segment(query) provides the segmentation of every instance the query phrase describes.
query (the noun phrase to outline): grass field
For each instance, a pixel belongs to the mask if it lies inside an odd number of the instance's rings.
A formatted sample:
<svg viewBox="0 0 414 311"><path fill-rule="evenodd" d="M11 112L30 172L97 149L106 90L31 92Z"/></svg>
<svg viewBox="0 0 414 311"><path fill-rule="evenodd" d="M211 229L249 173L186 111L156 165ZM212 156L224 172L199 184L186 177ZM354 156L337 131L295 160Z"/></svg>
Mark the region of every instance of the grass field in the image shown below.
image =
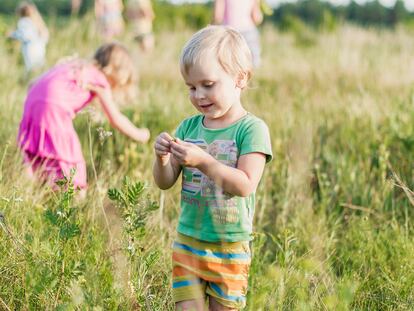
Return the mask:
<svg viewBox="0 0 414 311"><path fill-rule="evenodd" d="M251 269L247 310L414 310L414 233L413 229L414 181L414 36L403 28L390 31L358 28L345 25L330 33L281 33L269 26L263 28L263 66L255 75L250 87L242 97L247 109L264 119L270 127L274 159L267 167L258 190L255 223L254 257ZM99 131L112 131L97 108L89 108L77 118L75 124L87 159L90 186L86 199L79 199L69 190L55 193L26 179L15 141L27 85L21 82L23 69L17 45L0 38L0 211L4 217L0 219L0 310L172 310L170 282L170 246L174 236L179 210L179 184L163 193L153 184L151 170L153 158L152 143L144 146L135 144L118 133L100 140ZM149 127L153 138L162 131L172 132L181 120L195 112L187 97L187 90L179 75L178 60L180 49L193 30L157 32L157 49L152 55L140 55L129 34L121 40L133 50L140 73L140 91L136 100L121 108L136 125ZM89 58L100 42L92 27L85 27L91 19L51 22L51 40L48 50L48 66L64 56L77 54ZM129 184L122 186L124 176L129 176ZM111 192L111 201L106 193L109 188L118 188ZM145 183L142 190L136 182Z"/></svg>

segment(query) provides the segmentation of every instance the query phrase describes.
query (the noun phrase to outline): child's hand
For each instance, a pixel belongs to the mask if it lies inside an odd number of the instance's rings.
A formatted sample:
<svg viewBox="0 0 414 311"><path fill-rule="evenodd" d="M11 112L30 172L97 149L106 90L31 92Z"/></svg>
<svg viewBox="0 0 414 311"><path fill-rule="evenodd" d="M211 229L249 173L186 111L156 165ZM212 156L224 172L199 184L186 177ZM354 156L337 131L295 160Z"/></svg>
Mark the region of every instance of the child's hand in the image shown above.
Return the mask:
<svg viewBox="0 0 414 311"><path fill-rule="evenodd" d="M150 138L150 133L149 129L145 128L140 128L139 131L139 139L136 140L142 143L147 143Z"/></svg>
<svg viewBox="0 0 414 311"><path fill-rule="evenodd" d="M174 139L173 137L166 132L164 132L159 135L158 136L155 141L154 148L155 154L161 159L168 161L170 155L171 149L170 151L171 143Z"/></svg>
<svg viewBox="0 0 414 311"><path fill-rule="evenodd" d="M206 152L195 144L186 142L177 139L171 143L170 150L176 160L180 164L184 166L191 167L198 167L208 161L211 156Z"/></svg>

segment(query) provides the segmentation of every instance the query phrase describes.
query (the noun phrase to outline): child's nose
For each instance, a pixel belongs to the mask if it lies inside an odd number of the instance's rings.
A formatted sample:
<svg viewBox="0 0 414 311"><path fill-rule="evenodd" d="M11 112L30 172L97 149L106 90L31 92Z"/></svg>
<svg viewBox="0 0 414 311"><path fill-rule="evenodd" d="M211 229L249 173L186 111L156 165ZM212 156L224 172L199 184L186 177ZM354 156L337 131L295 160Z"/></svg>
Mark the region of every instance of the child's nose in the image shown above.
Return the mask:
<svg viewBox="0 0 414 311"><path fill-rule="evenodd" d="M197 99L201 99L205 98L205 95L203 91L199 89L198 88L195 92L195 98Z"/></svg>

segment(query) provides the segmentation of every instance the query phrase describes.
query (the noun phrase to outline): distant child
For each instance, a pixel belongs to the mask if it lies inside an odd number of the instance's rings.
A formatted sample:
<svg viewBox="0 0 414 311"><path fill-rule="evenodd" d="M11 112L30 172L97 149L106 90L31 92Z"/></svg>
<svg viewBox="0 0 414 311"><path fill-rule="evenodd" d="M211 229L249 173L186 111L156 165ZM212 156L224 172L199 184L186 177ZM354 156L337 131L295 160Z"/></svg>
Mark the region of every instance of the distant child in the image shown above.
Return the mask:
<svg viewBox="0 0 414 311"><path fill-rule="evenodd" d="M101 33L103 37L106 41L110 41L114 37L121 34L124 28L124 22L122 16L123 5L121 0L95 0L95 13L97 20L98 28Z"/></svg>
<svg viewBox="0 0 414 311"><path fill-rule="evenodd" d="M252 68L251 54L243 37L235 30L222 26L209 26L196 33L186 44L182 52L180 62L181 72L189 91L191 103L200 113L181 122L176 131L175 138L164 132L157 137L154 146L156 157L153 169L153 174L156 184L162 189L170 188L182 172L181 211L177 230L178 234L173 246L173 297L177 310L204 310L204 303L208 296L210 310L235 310L245 306L249 267L251 259L249 242L252 238L252 225L255 206L255 193L266 163L272 159L272 153L268 128L264 122L244 109L240 97L251 76Z"/></svg>
<svg viewBox="0 0 414 311"><path fill-rule="evenodd" d="M21 49L26 70L27 73L44 65L45 59L46 46L49 38L49 32L41 16L36 7L33 3L26 2L22 2L17 9L17 13L20 18L17 25L17 29L10 34L10 38L12 38L21 41L22 45Z"/></svg>
<svg viewBox="0 0 414 311"><path fill-rule="evenodd" d="M99 102L111 125L127 136L139 142L146 143L150 135L148 129L138 129L119 111L112 97L112 91L127 92L134 84L134 66L128 51L122 46L115 43L102 45L96 52L93 61L82 60L78 59L57 65L39 77L30 88L26 97L23 116L19 126L18 141L30 174L36 173L51 184L65 175L69 176L71 168L76 168L76 174L74 178L74 186L81 188L87 188L86 166L79 140L72 123L77 113L87 105L96 97Z"/></svg>
<svg viewBox="0 0 414 311"><path fill-rule="evenodd" d="M152 30L152 23L155 17L153 9L152 10L151 0L128 0L126 8L126 14L128 19L132 26L134 33L135 39L139 44L141 48L144 52L149 52L153 50L154 44L154 38Z"/></svg>
<svg viewBox="0 0 414 311"><path fill-rule="evenodd" d="M71 13L72 15L76 15L78 14L82 4L82 0L71 0Z"/></svg>
<svg viewBox="0 0 414 311"><path fill-rule="evenodd" d="M260 0L215 0L214 9L214 23L232 27L241 33L245 39L251 51L253 59L253 64L255 68L260 67L261 57L260 36L257 27L263 20L263 16L260 5Z"/></svg>

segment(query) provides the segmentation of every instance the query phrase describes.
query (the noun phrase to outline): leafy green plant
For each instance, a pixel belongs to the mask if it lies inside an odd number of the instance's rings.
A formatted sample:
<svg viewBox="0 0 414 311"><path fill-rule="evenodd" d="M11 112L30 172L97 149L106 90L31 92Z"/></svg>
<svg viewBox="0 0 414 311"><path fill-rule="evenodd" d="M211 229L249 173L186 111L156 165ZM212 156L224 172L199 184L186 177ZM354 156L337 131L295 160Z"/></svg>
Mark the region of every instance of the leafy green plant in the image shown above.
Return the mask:
<svg viewBox="0 0 414 311"><path fill-rule="evenodd" d="M152 212L158 209L158 204L150 199L146 192L146 188L144 183L131 181L128 177L124 177L121 188L120 189L114 188L109 189L107 193L110 200L116 204L121 214L123 222L123 248L128 255L129 265L128 278L129 276L129 284L136 297L138 304L143 304L145 300L143 284L149 270L155 263L159 256L158 250L144 252L145 245L146 229L147 222Z"/></svg>

